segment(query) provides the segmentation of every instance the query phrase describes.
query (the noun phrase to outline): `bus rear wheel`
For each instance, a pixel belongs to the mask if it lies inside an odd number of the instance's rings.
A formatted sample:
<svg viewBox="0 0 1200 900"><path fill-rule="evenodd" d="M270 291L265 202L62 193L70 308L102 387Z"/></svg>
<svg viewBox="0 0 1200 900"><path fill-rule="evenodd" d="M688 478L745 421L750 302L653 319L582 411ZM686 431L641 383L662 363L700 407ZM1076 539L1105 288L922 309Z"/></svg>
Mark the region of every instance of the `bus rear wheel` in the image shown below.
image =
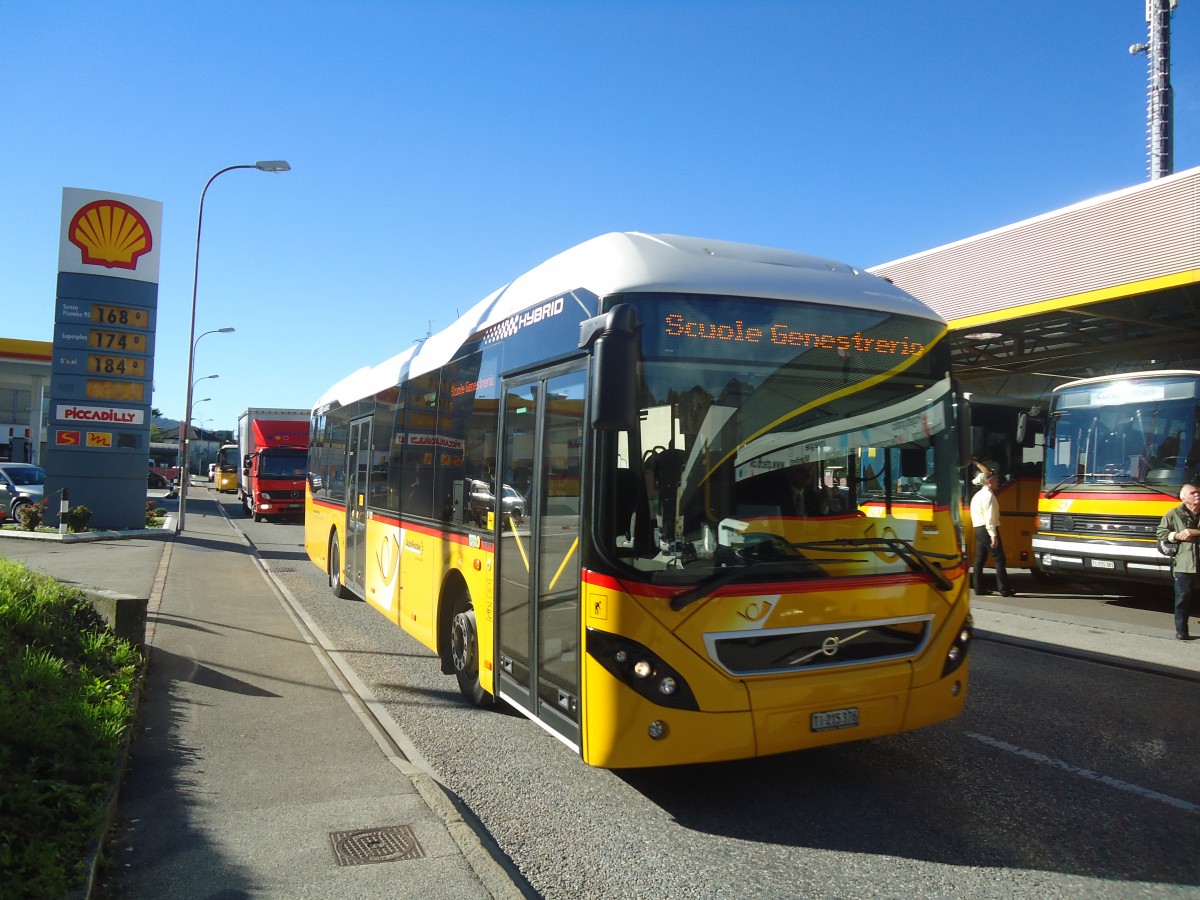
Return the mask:
<svg viewBox="0 0 1200 900"><path fill-rule="evenodd" d="M475 614L473 607L465 603L461 603L451 621L449 645L452 665L462 694L473 706L480 707L490 705L492 697L481 685L479 671L479 650Z"/></svg>
<svg viewBox="0 0 1200 900"><path fill-rule="evenodd" d="M335 531L331 538L327 559L328 563L328 583L335 596L340 599L350 599L352 595L345 586L342 580L340 549L339 539Z"/></svg>

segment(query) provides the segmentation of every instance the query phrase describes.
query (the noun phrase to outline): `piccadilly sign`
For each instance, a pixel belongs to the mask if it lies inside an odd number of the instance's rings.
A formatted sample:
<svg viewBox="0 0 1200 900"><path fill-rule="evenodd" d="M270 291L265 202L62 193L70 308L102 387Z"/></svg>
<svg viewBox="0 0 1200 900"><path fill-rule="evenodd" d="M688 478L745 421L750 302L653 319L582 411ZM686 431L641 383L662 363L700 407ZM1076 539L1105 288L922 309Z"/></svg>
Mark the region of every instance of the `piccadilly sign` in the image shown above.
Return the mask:
<svg viewBox="0 0 1200 900"><path fill-rule="evenodd" d="M55 418L62 421L97 422L103 422L126 425L141 425L145 420L144 410L136 409L71 405L61 404L56 407Z"/></svg>

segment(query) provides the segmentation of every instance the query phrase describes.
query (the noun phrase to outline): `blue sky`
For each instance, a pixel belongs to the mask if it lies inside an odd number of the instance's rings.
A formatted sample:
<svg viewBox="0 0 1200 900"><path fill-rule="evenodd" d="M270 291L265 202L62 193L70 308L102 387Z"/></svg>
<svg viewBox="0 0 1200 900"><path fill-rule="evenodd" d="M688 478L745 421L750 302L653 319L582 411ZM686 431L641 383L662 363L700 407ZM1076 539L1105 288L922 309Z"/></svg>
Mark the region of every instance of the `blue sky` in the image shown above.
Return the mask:
<svg viewBox="0 0 1200 900"><path fill-rule="evenodd" d="M377 363L448 324L480 298L556 252L609 230L668 232L786 247L870 267L1147 180L1146 61L1126 49L1146 39L1144 0L922 0L707 0L301 2L5 4L5 46L0 58L0 171L5 193L0 208L0 337L50 341L52 333L62 188L73 187L135 195L164 203L154 406L176 419L183 417L198 202L206 180L224 166L285 158L292 172L232 171L215 180L205 202L198 285L197 333L232 325L236 333L207 335L198 345L195 376L220 375L198 385L194 419L208 428L230 428L246 406L308 407L327 387L358 367ZM1172 20L1176 172L1200 165L1200 2L1182 0Z"/></svg>

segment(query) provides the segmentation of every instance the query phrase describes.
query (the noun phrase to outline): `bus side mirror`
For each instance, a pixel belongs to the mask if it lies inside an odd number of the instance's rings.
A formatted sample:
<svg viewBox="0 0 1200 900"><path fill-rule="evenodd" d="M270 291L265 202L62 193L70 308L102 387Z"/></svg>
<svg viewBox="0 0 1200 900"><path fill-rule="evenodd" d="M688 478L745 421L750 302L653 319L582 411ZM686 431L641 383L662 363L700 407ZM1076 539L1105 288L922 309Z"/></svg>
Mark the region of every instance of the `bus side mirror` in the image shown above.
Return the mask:
<svg viewBox="0 0 1200 900"><path fill-rule="evenodd" d="M1015 438L1018 445L1025 448L1031 448L1037 446L1037 437L1044 429L1044 422L1039 409L1035 408L1028 413L1019 413L1017 419Z"/></svg>
<svg viewBox="0 0 1200 900"><path fill-rule="evenodd" d="M592 349L591 396L591 427L600 431L630 431L638 426L638 408L636 370L639 354L638 338L640 327L634 308L627 304L617 304L607 314L587 320L581 324L580 347Z"/></svg>
<svg viewBox="0 0 1200 900"><path fill-rule="evenodd" d="M967 395L963 393L961 384L955 379L954 384L954 390L957 414L957 429L959 458L963 465L969 465L974 456L974 437L972 421L971 408Z"/></svg>

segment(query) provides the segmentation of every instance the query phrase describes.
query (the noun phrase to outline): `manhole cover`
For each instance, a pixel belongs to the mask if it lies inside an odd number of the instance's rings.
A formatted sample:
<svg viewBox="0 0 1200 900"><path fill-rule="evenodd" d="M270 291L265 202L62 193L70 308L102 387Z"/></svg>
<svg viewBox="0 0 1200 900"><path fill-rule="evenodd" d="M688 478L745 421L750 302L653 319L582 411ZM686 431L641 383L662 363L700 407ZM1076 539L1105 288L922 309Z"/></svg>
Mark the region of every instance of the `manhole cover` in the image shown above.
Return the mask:
<svg viewBox="0 0 1200 900"><path fill-rule="evenodd" d="M422 858L425 854L409 825L387 827L329 833L338 866L346 866Z"/></svg>

